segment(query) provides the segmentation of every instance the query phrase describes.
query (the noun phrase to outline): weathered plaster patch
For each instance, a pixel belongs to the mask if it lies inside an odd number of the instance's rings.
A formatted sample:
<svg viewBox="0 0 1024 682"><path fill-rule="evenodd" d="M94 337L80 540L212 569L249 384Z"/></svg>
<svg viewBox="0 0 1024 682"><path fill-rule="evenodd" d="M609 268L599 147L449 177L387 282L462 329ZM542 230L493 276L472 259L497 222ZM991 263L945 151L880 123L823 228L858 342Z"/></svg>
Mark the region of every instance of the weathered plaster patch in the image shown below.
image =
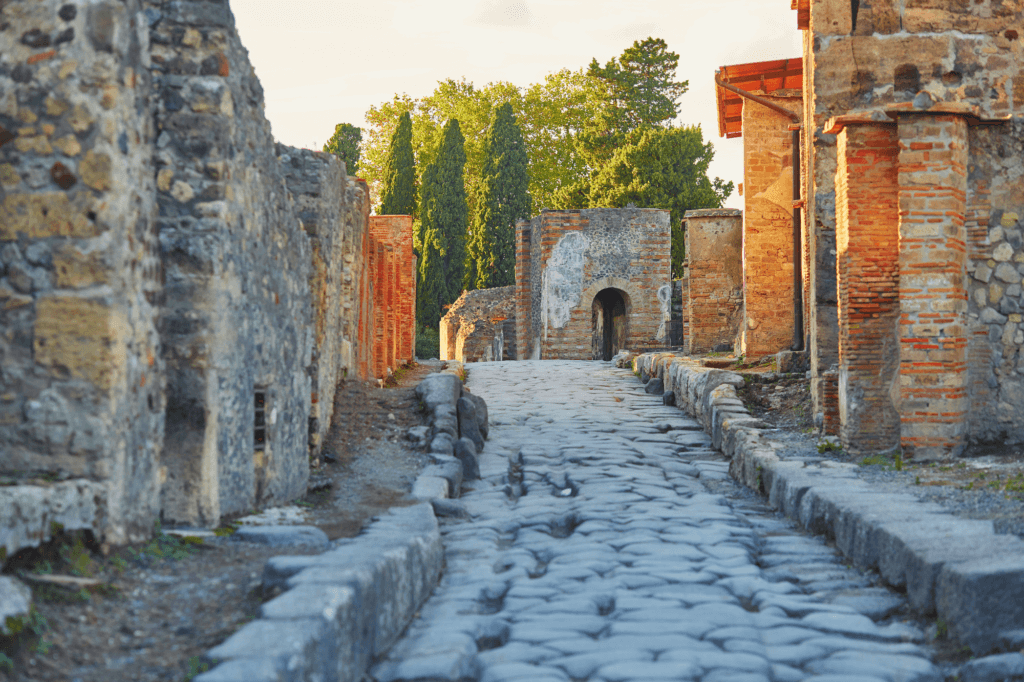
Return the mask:
<svg viewBox="0 0 1024 682"><path fill-rule="evenodd" d="M657 295L661 312L661 322L657 334L657 339L663 343L668 344L668 325L671 320L671 306L672 286L669 284L658 288Z"/></svg>
<svg viewBox="0 0 1024 682"><path fill-rule="evenodd" d="M546 339L548 327L561 329L569 322L572 309L579 305L583 287L584 254L589 244L589 239L580 232L568 232L555 246L543 272L542 297L542 324Z"/></svg>

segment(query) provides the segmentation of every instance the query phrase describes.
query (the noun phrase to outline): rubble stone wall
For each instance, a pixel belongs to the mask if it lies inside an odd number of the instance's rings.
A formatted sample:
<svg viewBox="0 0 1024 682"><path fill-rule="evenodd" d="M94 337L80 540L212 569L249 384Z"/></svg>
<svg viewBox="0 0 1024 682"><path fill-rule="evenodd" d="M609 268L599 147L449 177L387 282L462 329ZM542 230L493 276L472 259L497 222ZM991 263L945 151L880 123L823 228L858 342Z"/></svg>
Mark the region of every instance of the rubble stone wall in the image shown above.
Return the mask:
<svg viewBox="0 0 1024 682"><path fill-rule="evenodd" d="M983 443L1024 443L1024 294L1021 281L1024 271L1024 179L1019 162L1024 154L1024 118L1016 117L1004 124L975 126L968 129L968 162L965 228L967 237L966 292L968 296L966 322L969 412L966 418L968 441Z"/></svg>
<svg viewBox="0 0 1024 682"><path fill-rule="evenodd" d="M688 302L686 306L688 321L684 349L687 354L704 354L712 351L720 344L732 345L742 322L743 312L743 216L742 211L731 209L688 210L684 215L687 262Z"/></svg>
<svg viewBox="0 0 1024 682"><path fill-rule="evenodd" d="M593 305L599 293L607 289L614 289L625 303L624 347L632 351L667 346L671 309L669 213L663 209L620 209L544 210L528 224L522 222L517 231L520 236L528 229L531 235L529 247L530 264L517 263L517 286L523 286L517 308L517 352L522 358L559 359L594 359L595 316ZM525 245L520 245L520 254L526 253Z"/></svg>

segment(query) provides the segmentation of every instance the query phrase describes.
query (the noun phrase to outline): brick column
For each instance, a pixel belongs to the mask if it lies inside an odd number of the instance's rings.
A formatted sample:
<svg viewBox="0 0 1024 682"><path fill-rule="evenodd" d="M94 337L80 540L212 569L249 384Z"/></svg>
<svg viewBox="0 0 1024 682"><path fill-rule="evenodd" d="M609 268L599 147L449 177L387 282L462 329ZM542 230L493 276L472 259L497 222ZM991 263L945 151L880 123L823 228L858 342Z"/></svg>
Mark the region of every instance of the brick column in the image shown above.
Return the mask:
<svg viewBox="0 0 1024 682"><path fill-rule="evenodd" d="M898 379L900 353L897 326L899 311L899 272L897 163L898 155L896 126L888 123L846 126L838 135L836 186L836 227L839 336L839 401L840 437L844 448L857 455L894 449L900 444L900 421L893 399L894 384Z"/></svg>
<svg viewBox="0 0 1024 682"><path fill-rule="evenodd" d="M518 359L530 359L532 355L532 329L531 276L531 245L532 223L528 221L520 221L516 226L515 302L516 320L516 343Z"/></svg>
<svg viewBox="0 0 1024 682"><path fill-rule="evenodd" d="M907 455L919 459L949 458L960 454L965 444L967 402L966 275L966 241L965 218L967 179L967 125L964 118L952 115L908 115L899 117L899 167L901 348L901 397L902 445Z"/></svg>

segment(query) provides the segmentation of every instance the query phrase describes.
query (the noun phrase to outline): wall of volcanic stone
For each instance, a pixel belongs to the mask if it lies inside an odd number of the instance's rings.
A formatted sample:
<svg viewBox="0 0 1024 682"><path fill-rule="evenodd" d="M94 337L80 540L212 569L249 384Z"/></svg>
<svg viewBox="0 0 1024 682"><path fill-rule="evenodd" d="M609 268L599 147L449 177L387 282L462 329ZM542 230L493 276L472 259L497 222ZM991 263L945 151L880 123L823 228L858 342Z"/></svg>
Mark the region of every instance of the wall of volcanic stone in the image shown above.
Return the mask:
<svg viewBox="0 0 1024 682"><path fill-rule="evenodd" d="M158 517L169 523L216 525L223 516L302 495L311 460L330 422L335 386L344 377L368 378L374 363L374 294L391 281L385 300L399 308L412 279L411 246L404 267L394 258L389 271L373 272L370 250L405 239L371 240L367 188L330 155L276 145L263 109L263 95L226 2L102 1L85 4L38 0L0 2L0 452L0 555L47 540L53 523L92 530L103 542L120 543L148 538ZM395 358L412 346L412 330L387 329Z"/></svg>
<svg viewBox="0 0 1024 682"><path fill-rule="evenodd" d="M0 488L0 544L9 550L45 539L53 521L70 528L100 528L111 542L137 541L149 535L159 510L160 463L164 432L164 376L157 331L161 270L157 230L152 141L156 132L149 107L151 83L147 21L139 1L64 4L55 0L34 0L0 4L0 453L0 476L9 483Z"/></svg>

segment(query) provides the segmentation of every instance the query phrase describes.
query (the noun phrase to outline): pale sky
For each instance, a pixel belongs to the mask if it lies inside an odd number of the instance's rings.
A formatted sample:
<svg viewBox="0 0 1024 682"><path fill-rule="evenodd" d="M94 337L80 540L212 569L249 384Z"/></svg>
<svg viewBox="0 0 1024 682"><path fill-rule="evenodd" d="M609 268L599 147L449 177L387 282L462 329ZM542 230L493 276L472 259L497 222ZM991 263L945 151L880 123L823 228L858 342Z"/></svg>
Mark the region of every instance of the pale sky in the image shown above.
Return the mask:
<svg viewBox="0 0 1024 682"><path fill-rule="evenodd" d="M713 75L719 66L801 56L801 36L789 0L328 0L232 0L239 33L265 90L266 112L277 140L292 146L320 149L340 122L365 127L365 111L403 92L416 99L431 93L440 79L464 77L479 86L501 79L525 87L562 68L579 69L595 58L603 64L634 42L651 36L661 38L681 57L676 79L689 81L690 89L680 100L679 124L701 124L705 140L712 140L716 153L708 175L742 182L742 139L718 138ZM741 209L742 200L734 190L726 205Z"/></svg>

